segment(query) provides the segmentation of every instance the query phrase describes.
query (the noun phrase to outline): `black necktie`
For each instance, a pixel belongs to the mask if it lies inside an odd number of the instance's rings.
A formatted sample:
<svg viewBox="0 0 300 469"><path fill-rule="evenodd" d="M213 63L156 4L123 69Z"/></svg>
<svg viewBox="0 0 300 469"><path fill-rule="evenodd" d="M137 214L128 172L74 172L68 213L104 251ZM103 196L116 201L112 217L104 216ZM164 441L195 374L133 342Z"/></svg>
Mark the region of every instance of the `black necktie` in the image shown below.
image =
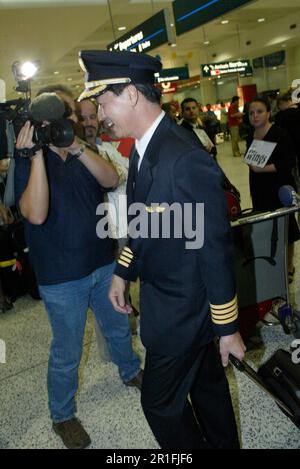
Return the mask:
<svg viewBox="0 0 300 469"><path fill-rule="evenodd" d="M138 173L138 169L139 161L140 157L136 149L135 148L132 158L132 163L133 185L135 185L137 178Z"/></svg>

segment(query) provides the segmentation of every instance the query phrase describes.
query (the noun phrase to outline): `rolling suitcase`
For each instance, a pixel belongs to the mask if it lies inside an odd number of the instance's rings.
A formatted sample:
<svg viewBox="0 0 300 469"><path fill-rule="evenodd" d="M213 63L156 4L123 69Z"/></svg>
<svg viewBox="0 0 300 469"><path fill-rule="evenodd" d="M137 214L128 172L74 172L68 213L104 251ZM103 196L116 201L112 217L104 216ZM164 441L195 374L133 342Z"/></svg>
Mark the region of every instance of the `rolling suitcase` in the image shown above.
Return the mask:
<svg viewBox="0 0 300 469"><path fill-rule="evenodd" d="M240 371L247 375L257 385L275 401L284 414L288 416L295 425L300 429L300 362L296 364L292 361L292 354L280 348L259 368L257 372L245 362L239 360L230 354L229 358L230 362Z"/></svg>

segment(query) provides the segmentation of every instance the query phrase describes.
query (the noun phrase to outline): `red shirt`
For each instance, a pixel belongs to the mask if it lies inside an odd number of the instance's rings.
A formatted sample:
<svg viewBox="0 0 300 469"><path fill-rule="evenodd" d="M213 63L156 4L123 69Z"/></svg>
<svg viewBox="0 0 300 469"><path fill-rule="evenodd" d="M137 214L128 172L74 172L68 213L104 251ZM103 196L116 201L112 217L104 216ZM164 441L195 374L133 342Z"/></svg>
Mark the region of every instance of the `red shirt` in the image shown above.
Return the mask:
<svg viewBox="0 0 300 469"><path fill-rule="evenodd" d="M233 117L232 115L237 113L238 112L239 112L238 106L235 104L231 104L228 110L228 126L230 127L239 126L241 122L241 118L239 117Z"/></svg>
<svg viewBox="0 0 300 469"><path fill-rule="evenodd" d="M114 139L105 134L101 134L100 138L104 141L113 142L117 142L116 148L122 155L123 156L128 158L131 152L131 150L135 142L135 140L134 139L129 137L127 138L118 139Z"/></svg>

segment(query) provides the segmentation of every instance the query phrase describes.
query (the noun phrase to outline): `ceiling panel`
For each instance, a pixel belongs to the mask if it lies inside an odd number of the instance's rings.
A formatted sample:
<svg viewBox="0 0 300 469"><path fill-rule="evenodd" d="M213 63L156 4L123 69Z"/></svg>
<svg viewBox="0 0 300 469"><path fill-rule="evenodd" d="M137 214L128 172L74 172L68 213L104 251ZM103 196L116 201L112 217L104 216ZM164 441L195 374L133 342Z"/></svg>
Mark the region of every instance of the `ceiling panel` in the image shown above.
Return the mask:
<svg viewBox="0 0 300 469"><path fill-rule="evenodd" d="M29 1L11 0L0 0L0 75L7 83L7 96L12 98L14 82L11 71L11 65L14 60L40 60L41 68L33 84L33 90L51 83L58 82L67 83L76 90L76 86L82 87L83 77L78 64L78 51L84 49L103 49L116 38L123 35L125 31L118 31L118 26L126 26L128 31L165 7L171 7L171 0L162 2L158 0L109 0L113 18L112 25L106 0L33 0ZM177 47L173 48L167 45L150 52L154 55L159 54L165 67L178 66L191 63L196 70L200 63L218 61L220 57L238 58L240 56L253 56L257 49L257 56L263 50L271 52L280 46L281 37L288 45L300 43L300 3L295 0L257 0L240 9L235 10L226 16L229 21L228 25L222 25L218 19L202 27L188 32L177 38ZM299 17L296 30L290 31L289 26L292 22L296 22ZM266 17L266 22L258 24L257 18ZM252 46L245 47L246 40L252 42ZM210 41L210 45L204 46L203 41ZM53 74L58 71L58 75Z"/></svg>

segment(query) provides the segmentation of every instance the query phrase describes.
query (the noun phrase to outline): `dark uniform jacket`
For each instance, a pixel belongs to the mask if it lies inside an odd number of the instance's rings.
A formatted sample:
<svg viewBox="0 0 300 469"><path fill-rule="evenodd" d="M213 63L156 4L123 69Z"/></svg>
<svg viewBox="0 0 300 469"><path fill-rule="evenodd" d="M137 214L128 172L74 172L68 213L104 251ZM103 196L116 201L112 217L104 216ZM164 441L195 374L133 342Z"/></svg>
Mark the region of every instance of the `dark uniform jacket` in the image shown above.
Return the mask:
<svg viewBox="0 0 300 469"><path fill-rule="evenodd" d="M229 335L237 331L237 313L236 296L232 258L233 250L226 202L221 185L222 181L222 172L206 152L200 149L192 134L174 123L165 115L149 142L134 186L133 179L133 164L130 164L127 188L129 205L133 202L143 202L143 220L162 222L169 210L162 205L176 203L180 210L187 204L192 204L193 213L188 219L193 221L193 229L196 225L196 203L204 204L204 222L197 223L197 236L204 230L204 242L201 248L187 249L186 242L191 240L191 236L184 228L182 238L171 228L170 238L164 238L155 234L146 238L129 238L128 244L123 250L117 262L115 274L127 280L135 280L138 276L141 281L141 337L145 347L155 353L163 355L178 356L210 342L215 335Z"/></svg>

